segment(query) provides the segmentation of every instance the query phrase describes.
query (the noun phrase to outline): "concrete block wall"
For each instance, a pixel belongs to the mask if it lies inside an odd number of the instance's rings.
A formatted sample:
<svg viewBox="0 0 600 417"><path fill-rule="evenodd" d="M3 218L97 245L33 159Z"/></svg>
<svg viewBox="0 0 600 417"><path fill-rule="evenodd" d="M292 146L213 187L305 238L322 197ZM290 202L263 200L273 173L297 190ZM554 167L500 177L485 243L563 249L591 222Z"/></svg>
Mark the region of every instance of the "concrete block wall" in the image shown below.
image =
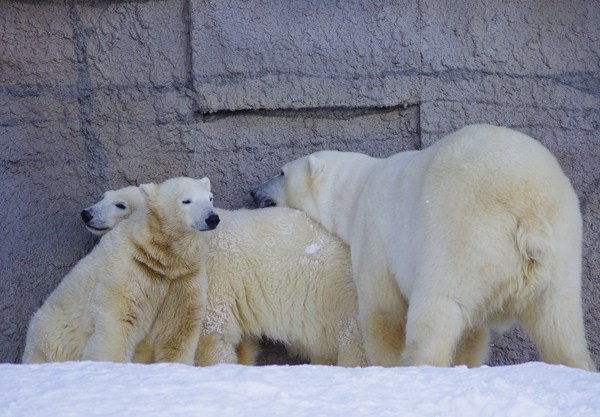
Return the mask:
<svg viewBox="0 0 600 417"><path fill-rule="evenodd" d="M398 0L325 2L316 0L153 0L135 1L113 0L0 1L0 226L0 362L19 362L29 318L73 265L98 241L85 230L78 212L100 199L103 191L182 175L211 177L217 206L228 208L251 207L250 188L275 174L284 162L319 149L361 151L380 158L408 149L421 149L466 124L483 122L507 126L531 135L548 147L557 157L579 195L584 220L583 298L588 342L598 366L600 362L600 3L583 0L566 0L497 2L492 0ZM536 348L517 325L505 335L494 335L490 365L507 364L538 359Z"/></svg>

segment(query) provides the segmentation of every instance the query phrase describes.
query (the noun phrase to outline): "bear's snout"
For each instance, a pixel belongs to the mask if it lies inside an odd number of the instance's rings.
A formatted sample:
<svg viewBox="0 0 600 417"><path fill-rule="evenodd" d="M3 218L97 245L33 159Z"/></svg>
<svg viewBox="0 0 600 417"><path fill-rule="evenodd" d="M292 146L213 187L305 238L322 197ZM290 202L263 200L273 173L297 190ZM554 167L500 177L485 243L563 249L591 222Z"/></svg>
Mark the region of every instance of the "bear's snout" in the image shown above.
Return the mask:
<svg viewBox="0 0 600 417"><path fill-rule="evenodd" d="M208 230L212 230L216 228L220 221L220 219L218 215L216 214L212 214L206 219L206 223L207 225L210 229Z"/></svg>
<svg viewBox="0 0 600 417"><path fill-rule="evenodd" d="M260 189L256 190L251 190L250 194L256 206L259 208L271 207L276 206L276 202L271 198L264 196Z"/></svg>
<svg viewBox="0 0 600 417"><path fill-rule="evenodd" d="M81 213L82 220L87 224L88 223L93 219L93 215L87 210L83 210Z"/></svg>

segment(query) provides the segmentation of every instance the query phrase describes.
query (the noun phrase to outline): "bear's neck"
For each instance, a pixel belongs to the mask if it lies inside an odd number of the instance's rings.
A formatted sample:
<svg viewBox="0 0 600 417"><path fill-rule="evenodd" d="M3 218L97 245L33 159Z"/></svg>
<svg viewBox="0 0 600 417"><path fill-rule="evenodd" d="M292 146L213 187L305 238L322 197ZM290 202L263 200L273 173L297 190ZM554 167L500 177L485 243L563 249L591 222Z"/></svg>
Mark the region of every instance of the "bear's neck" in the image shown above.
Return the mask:
<svg viewBox="0 0 600 417"><path fill-rule="evenodd" d="M352 163L332 168L332 172L328 175L327 184L321 187L326 192L322 192L318 199L316 212L320 215L314 216L328 231L340 237L346 244L350 245L354 223L355 213L361 192L364 188L369 173L380 160L379 159L357 154L360 163Z"/></svg>
<svg viewBox="0 0 600 417"><path fill-rule="evenodd" d="M167 233L161 226L161 221L153 216L147 215L144 226L139 234L133 239L134 253L134 258L141 268L155 278L168 281L179 280L195 276L203 271L203 260L207 252L207 248L202 238L196 233L182 231L178 233Z"/></svg>

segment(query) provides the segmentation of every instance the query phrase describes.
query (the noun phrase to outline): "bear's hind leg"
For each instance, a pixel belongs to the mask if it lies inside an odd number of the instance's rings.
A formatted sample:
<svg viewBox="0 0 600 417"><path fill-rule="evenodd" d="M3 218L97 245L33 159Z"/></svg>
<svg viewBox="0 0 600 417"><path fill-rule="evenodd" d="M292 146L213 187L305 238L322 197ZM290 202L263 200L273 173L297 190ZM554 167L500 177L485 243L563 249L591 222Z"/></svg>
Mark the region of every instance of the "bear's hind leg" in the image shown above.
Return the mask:
<svg viewBox="0 0 600 417"><path fill-rule="evenodd" d="M564 285L559 286L555 281L547 289L529 304L519 317L523 327L536 343L539 350L541 358L544 362L558 364L584 369L590 371L595 371L596 367L590 356L585 337L579 291L568 288Z"/></svg>

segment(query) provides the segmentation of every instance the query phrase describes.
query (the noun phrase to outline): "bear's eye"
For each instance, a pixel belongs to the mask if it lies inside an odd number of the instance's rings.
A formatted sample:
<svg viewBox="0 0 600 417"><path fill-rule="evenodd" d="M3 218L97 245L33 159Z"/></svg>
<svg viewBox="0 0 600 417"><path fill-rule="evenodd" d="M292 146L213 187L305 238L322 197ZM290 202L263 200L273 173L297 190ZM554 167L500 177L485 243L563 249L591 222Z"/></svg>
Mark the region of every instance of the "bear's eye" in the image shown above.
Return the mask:
<svg viewBox="0 0 600 417"><path fill-rule="evenodd" d="M126 205L122 203L118 203L117 202L116 207L122 210L125 210L126 209Z"/></svg>
<svg viewBox="0 0 600 417"><path fill-rule="evenodd" d="M190 204L191 202L191 200L189 199L185 199L187 200L183 200L182 203L183 204Z"/></svg>
<svg viewBox="0 0 600 417"><path fill-rule="evenodd" d="M213 201L213 197L211 196L209 201L212 202Z"/></svg>
<svg viewBox="0 0 600 417"><path fill-rule="evenodd" d="M285 175L283 170L280 171L280 176L284 176Z"/></svg>

